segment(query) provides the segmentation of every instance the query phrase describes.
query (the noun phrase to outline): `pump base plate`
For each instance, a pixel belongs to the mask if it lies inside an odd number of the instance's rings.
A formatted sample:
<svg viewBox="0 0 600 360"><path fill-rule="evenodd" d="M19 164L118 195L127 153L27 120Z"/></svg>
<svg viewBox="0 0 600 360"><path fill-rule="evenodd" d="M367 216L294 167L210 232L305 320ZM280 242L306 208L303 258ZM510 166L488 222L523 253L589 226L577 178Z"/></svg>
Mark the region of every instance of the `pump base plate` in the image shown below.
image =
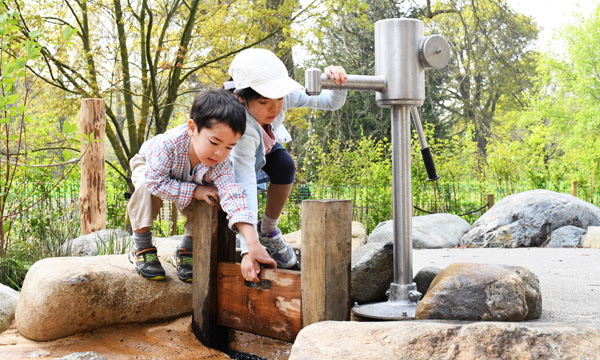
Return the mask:
<svg viewBox="0 0 600 360"><path fill-rule="evenodd" d="M352 308L353 314L363 317L382 320L414 320L416 312L417 304L407 300L405 301L390 301L360 305L356 305Z"/></svg>

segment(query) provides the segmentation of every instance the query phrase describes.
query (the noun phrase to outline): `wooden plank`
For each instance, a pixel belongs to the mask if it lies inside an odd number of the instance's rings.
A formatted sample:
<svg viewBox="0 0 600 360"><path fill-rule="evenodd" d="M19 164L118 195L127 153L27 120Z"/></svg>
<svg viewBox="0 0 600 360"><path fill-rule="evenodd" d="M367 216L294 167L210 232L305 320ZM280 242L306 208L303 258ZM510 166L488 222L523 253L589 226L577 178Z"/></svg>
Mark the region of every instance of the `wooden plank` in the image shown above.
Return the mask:
<svg viewBox="0 0 600 360"><path fill-rule="evenodd" d="M305 327L313 323L327 320L348 321L350 317L351 302L350 293L350 280L352 203L348 200L304 200L302 204L302 277L301 291L302 295L302 326Z"/></svg>
<svg viewBox="0 0 600 360"><path fill-rule="evenodd" d="M218 301L217 310L217 323L220 325L269 337L286 341L293 342L301 328L301 277L300 272L296 271L277 269L262 269L258 285L247 286L241 274L240 264L225 262L218 262L217 297Z"/></svg>

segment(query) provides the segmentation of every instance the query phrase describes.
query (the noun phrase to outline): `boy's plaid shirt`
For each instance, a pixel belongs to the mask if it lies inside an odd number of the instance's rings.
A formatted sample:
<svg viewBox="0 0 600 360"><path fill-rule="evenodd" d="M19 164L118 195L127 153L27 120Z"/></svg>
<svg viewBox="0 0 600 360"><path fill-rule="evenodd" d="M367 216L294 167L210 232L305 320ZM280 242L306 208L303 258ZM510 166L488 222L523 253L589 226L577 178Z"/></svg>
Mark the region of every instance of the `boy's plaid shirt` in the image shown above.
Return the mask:
<svg viewBox="0 0 600 360"><path fill-rule="evenodd" d="M188 125L184 124L159 135L145 142L142 146L139 153L146 159L145 183L151 194L165 200L174 202L178 208L182 209L188 206L193 198L193 192L197 185L213 185L217 188L222 209L226 212L230 227L234 229L234 224L240 222L256 224L256 215L251 212L247 206L246 199L241 188L235 181L230 158L223 162L209 168L200 162L193 170L193 183L182 181L185 166L189 159L189 148L190 138L188 134Z"/></svg>

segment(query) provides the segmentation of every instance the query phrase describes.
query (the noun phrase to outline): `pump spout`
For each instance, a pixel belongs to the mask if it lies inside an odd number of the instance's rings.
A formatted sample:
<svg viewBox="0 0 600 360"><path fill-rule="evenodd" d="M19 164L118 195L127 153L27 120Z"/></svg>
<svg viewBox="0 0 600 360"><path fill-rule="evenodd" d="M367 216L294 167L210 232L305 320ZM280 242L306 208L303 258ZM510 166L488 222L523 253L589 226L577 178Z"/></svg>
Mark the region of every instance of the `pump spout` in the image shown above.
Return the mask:
<svg viewBox="0 0 600 360"><path fill-rule="evenodd" d="M345 85L340 85L336 84L334 79L330 79L317 68L311 68L306 70L305 75L305 90L308 95L316 95L320 94L322 89L362 90L385 91L387 83L383 77L379 76L351 75L347 75L347 79Z"/></svg>

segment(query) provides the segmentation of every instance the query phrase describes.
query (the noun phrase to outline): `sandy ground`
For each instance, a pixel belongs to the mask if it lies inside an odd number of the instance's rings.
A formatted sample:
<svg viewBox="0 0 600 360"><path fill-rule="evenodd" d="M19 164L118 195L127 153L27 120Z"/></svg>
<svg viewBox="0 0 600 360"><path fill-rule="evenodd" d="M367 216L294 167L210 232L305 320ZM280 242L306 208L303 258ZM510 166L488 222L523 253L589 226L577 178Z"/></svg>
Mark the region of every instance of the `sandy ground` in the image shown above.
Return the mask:
<svg viewBox="0 0 600 360"><path fill-rule="evenodd" d="M597 304L600 300L600 249L556 249L534 248L504 249L458 249L414 250L412 254L414 274L427 265L442 268L456 262L469 262L525 266L539 277L543 306L542 317L536 321L556 323L564 322L590 325L600 329L600 308ZM191 328L191 315L167 323L155 324L137 324L108 327L48 342L37 342L29 340L19 335L16 329L10 329L0 334L0 359L20 359L35 358L56 359L77 352L95 351L108 359L229 359L226 354L204 347L195 337ZM237 344L248 352L279 360L286 360L289 354L289 345L265 342L263 337L237 339ZM278 354L275 356L264 356L261 351Z"/></svg>
<svg viewBox="0 0 600 360"><path fill-rule="evenodd" d="M223 353L204 347L195 337L191 328L191 315L167 323L155 324L137 324L106 327L56 340L45 342L36 342L23 337L13 328L0 334L0 359L21 359L34 358L57 359L73 353L93 351L110 360L131 359L167 359L171 360L188 359L231 359Z"/></svg>

